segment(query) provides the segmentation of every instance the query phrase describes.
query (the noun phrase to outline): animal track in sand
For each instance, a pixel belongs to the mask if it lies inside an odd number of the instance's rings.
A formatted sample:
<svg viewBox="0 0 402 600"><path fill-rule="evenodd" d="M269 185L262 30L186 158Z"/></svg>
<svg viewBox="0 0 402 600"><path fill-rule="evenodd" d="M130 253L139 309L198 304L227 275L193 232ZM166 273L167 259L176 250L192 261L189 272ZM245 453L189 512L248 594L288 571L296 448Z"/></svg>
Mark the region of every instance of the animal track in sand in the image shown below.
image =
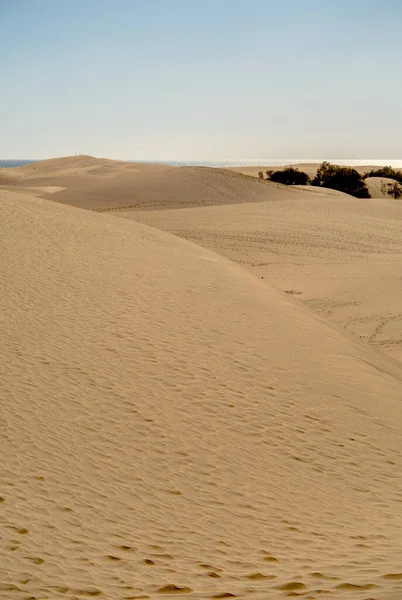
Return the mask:
<svg viewBox="0 0 402 600"><path fill-rule="evenodd" d="M31 562L36 565L41 565L45 562L44 559L37 557L24 557L25 559L30 561Z"/></svg>
<svg viewBox="0 0 402 600"><path fill-rule="evenodd" d="M191 593L194 591L190 588L186 587L180 587L173 584L169 584L167 585L162 587L157 590L156 593L161 594L178 594Z"/></svg>
<svg viewBox="0 0 402 600"><path fill-rule="evenodd" d="M348 591L357 590L365 590L372 589L378 587L374 584L361 584L363 585L348 583L344 583L339 585L335 587L337 587L337 589L344 590L350 590Z"/></svg>
<svg viewBox="0 0 402 600"><path fill-rule="evenodd" d="M82 589L77 589L73 590L73 593L80 596L89 597L97 597L101 595L103 595L103 591L99 589L95 588L86 588Z"/></svg>
<svg viewBox="0 0 402 600"><path fill-rule="evenodd" d="M277 586L277 590L278 589L285 591L294 591L305 590L306 586L301 582L297 581L293 581Z"/></svg>
<svg viewBox="0 0 402 600"><path fill-rule="evenodd" d="M265 575L261 573L254 573L250 575L247 575L246 577L247 579L254 580L271 580L276 579L276 576L274 575Z"/></svg>

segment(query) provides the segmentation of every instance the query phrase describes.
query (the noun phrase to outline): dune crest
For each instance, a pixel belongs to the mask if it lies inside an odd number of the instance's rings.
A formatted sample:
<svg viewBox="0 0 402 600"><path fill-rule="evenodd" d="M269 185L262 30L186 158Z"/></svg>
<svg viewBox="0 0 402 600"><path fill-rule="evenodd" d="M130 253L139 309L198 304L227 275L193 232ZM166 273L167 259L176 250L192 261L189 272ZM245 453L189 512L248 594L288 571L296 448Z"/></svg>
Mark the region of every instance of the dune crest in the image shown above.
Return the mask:
<svg viewBox="0 0 402 600"><path fill-rule="evenodd" d="M230 261L178 238L135 223L0 190L1 314L0 360L2 437L1 504L3 531L0 548L2 572L0 594L5 598L160 598L178 595L188 598L278 598L301 595L306 598L381 598L402 592L402 496L401 471L402 365L328 324L288 296L264 284Z"/></svg>
<svg viewBox="0 0 402 600"><path fill-rule="evenodd" d="M83 155L54 158L31 163L20 167L0 169L0 185L8 187L14 191L37 196L42 196L54 192L56 187L61 191L67 189L71 191L96 184L104 185L109 178L119 177L125 173L133 175L167 169L165 165L119 161Z"/></svg>
<svg viewBox="0 0 402 600"><path fill-rule="evenodd" d="M100 211L133 209L138 210L171 209L190 207L240 204L283 199L293 192L278 184L260 181L254 178L227 170L204 167L169 167L161 170L139 173L121 172L109 180L93 182L87 186L64 191L54 195L52 200L83 208Z"/></svg>
<svg viewBox="0 0 402 600"><path fill-rule="evenodd" d="M42 197L81 208L103 212L110 211L170 209L190 207L245 204L287 199L296 195L317 195L317 189L285 186L273 182L261 181L255 178L233 170L204 167L172 167L167 165L125 162L82 156L47 160L15 169L4 169L3 187L8 182L8 188L14 191ZM319 194L333 195L334 191L320 188Z"/></svg>

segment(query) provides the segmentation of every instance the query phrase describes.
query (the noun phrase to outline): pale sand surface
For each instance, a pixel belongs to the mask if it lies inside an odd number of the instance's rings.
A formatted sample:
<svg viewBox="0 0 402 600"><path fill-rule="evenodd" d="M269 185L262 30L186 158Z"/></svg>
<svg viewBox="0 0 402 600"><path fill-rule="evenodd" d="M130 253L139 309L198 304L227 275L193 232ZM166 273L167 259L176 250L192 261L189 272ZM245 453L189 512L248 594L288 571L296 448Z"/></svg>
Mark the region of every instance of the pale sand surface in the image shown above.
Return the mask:
<svg viewBox="0 0 402 600"><path fill-rule="evenodd" d="M350 198L350 195L341 191L336 190L319 186L303 185L295 185L295 186L284 188L287 190L303 190L307 192L311 195L311 194L323 196L341 196L345 197ZM272 182L267 182L268 186L272 184Z"/></svg>
<svg viewBox="0 0 402 600"><path fill-rule="evenodd" d="M95 210L108 210L118 208L132 208L146 210L158 208L168 209L226 204L261 202L274 199L286 199L289 195L289 190L282 185L262 182L254 178L222 169L214 169L203 167L172 167L156 172L147 172L139 174L121 173L107 181L98 181L89 185L69 189L53 195L52 200L83 208Z"/></svg>
<svg viewBox="0 0 402 600"><path fill-rule="evenodd" d="M302 598L396 598L402 593L402 495L401 472L402 366L314 315L295 300L256 279L234 263L180 239L128 221L3 191L1 195L1 298L2 331L0 348L2 435L1 492L2 503L1 586L3 598L161 598L180 593L187 598L279 598L302 593Z"/></svg>
<svg viewBox="0 0 402 600"><path fill-rule="evenodd" d="M89 156L74 156L46 160L15 168L0 169L0 186L10 186L20 192L26 189L30 194L32 190L42 188L46 194L45 188L59 188L72 190L97 184L104 185L109 178L120 177L124 174L128 175L132 178L136 175L149 172L162 171L166 169L166 165L137 163L100 159Z"/></svg>
<svg viewBox="0 0 402 600"><path fill-rule="evenodd" d="M299 196L289 196L286 201L266 203L172 211L135 212L123 211L116 214L165 230L209 248L237 262L269 283L289 292L321 314L384 351L402 360L402 286L401 271L402 249L402 204L394 200L356 199L346 196L318 196L305 193Z"/></svg>
<svg viewBox="0 0 402 600"><path fill-rule="evenodd" d="M118 210L97 214L34 197L38 191L12 192L13 186L0 190L0 282L0 396L1 449L0 486L2 533L0 540L0 598L14 600L97 597L120 600L166 598L176 594L186 598L334 598L398 600L402 597L402 365L380 350L399 357L402 296L400 278L402 204L392 200L358 200L337 194L323 195L206 171L202 175L192 208L169 210ZM76 203L78 187L65 173L58 180L53 168L38 186L21 176L18 187L66 187ZM176 207L186 199L199 172L180 172L188 178L176 205L171 199L165 206ZM197 245L117 216L138 220L194 240ZM108 189L93 208L118 208ZM314 313L318 311L347 328L346 332ZM235 194L236 205L224 205L225 194ZM168 180L168 188L181 192L178 180ZM164 196L154 195L156 206L164 206ZM250 183L247 189L233 187L239 181Z"/></svg>
<svg viewBox="0 0 402 600"><path fill-rule="evenodd" d="M308 186L296 186L292 188L285 188L278 184L270 183L271 188L262 187L265 182L255 181L259 170L274 169L282 169L286 166L270 167L237 167L220 169L201 167L171 167L167 165L146 163L133 163L96 158L89 156L73 156L46 160L16 168L0 169L0 186L12 187L15 191L44 196L58 192L66 192L54 195L53 200L89 209L105 209L123 206L142 209L155 208L174 208L192 206L257 202L272 199L274 188L294 193L295 188L305 189L313 193L322 193L321 189ZM381 178L370 178L373 197L382 197L380 190ZM301 163L296 166L313 177L318 166L314 163ZM376 167L367 165L356 167L362 173ZM327 190L327 194L340 194L333 190Z"/></svg>
<svg viewBox="0 0 402 600"><path fill-rule="evenodd" d="M164 165L152 165L136 163L127 163L89 157L79 156L60 159L53 159L14 169L2 169L8 182L3 181L2 185L15 191L46 197L54 201L92 210L104 211L109 210L133 208L142 210L191 207L284 200L291 195L300 194L300 187L289 188L279 184L256 180L256 178L226 169L215 169L203 167L171 167ZM328 193L339 193L332 190Z"/></svg>
<svg viewBox="0 0 402 600"><path fill-rule="evenodd" d="M321 314L397 358L402 358L402 287L399 269L401 248L401 204L393 199L359 200L336 191L306 186L287 187L220 169L185 167L172 168L156 166L153 172L132 171L132 164L89 157L71 157L35 163L35 171L44 183L53 181L53 186L33 186L30 177L34 165L22 167L26 175L6 189L23 190L32 195L43 195L50 199L138 220L187 238L233 259L269 283L289 292ZM108 178L87 173L112 163L115 173ZM192 210L167 212L153 209L178 209L185 206ZM78 172L72 176L64 173L73 167ZM378 187L377 178L369 178ZM78 184L82 177L86 178L84 184Z"/></svg>
<svg viewBox="0 0 402 600"><path fill-rule="evenodd" d="M79 155L77 156L54 158L32 163L19 167L1 169L1 175L12 181L17 179L24 180L30 178L34 178L56 176L73 175L85 173L93 175L108 175L119 172L123 170L143 172L141 171L153 171L162 169L166 169L166 166L157 164L128 162L94 157L85 155Z"/></svg>

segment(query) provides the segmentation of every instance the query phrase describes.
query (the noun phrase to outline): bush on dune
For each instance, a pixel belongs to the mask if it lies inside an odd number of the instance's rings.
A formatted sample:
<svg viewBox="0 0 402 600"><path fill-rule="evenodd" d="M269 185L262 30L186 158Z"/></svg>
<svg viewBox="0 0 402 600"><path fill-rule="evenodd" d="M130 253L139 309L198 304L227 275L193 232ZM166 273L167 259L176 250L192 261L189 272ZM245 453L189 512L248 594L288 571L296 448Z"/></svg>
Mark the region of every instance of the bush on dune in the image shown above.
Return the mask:
<svg viewBox="0 0 402 600"><path fill-rule="evenodd" d="M393 179L402 184L402 171L396 170L390 166L385 166L378 169L372 170L364 174L364 178L373 177L379 177Z"/></svg>
<svg viewBox="0 0 402 600"><path fill-rule="evenodd" d="M393 198L396 199L400 199L402 196L402 187L398 182L398 181L393 182L395 183L385 183L381 185L381 191L384 195L387 194Z"/></svg>
<svg viewBox="0 0 402 600"><path fill-rule="evenodd" d="M325 187L343 192L359 198L370 198L370 194L362 176L354 168L333 165L326 161L324 161L318 169L315 178L311 181L312 185L317 186Z"/></svg>
<svg viewBox="0 0 402 600"><path fill-rule="evenodd" d="M276 171L267 171L267 176L269 180L274 182L279 183L286 185L307 185L310 181L309 177L305 172L300 171L296 168L289 167L285 169Z"/></svg>

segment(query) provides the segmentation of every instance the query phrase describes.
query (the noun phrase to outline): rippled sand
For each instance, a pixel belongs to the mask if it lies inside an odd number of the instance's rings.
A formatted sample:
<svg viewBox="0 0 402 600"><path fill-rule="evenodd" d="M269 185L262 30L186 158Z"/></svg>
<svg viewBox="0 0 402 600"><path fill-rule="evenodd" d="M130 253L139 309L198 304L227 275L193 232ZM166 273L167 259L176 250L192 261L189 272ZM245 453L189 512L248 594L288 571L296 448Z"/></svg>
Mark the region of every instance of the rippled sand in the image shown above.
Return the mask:
<svg viewBox="0 0 402 600"><path fill-rule="evenodd" d="M8 190L0 190L0 282L1 488L0 597L7 599L101 598L125 600L179 596L187 598L335 598L397 600L402 596L402 365L304 306L296 293L284 293L227 258L164 232L107 213L99 214ZM315 225L315 246L322 242L324 257L348 251L349 237L341 233L340 217L326 234L317 209L308 208L309 227L298 218L299 238L284 226L285 213L264 213L264 207L281 205L279 200L230 208L239 219L253 214L254 222L276 223L273 249L288 247L293 263L295 254L316 256L313 242L302 253L298 239ZM241 234L221 216L229 207L161 211L160 216L176 215L180 236L186 228L186 213L193 211L194 230L204 232L202 210L211 211L226 243ZM391 223L384 225L384 254L391 254ZM357 256L362 256L368 233L355 234ZM323 213L330 212L330 199L319 198ZM343 201L332 197L334 215Z"/></svg>

